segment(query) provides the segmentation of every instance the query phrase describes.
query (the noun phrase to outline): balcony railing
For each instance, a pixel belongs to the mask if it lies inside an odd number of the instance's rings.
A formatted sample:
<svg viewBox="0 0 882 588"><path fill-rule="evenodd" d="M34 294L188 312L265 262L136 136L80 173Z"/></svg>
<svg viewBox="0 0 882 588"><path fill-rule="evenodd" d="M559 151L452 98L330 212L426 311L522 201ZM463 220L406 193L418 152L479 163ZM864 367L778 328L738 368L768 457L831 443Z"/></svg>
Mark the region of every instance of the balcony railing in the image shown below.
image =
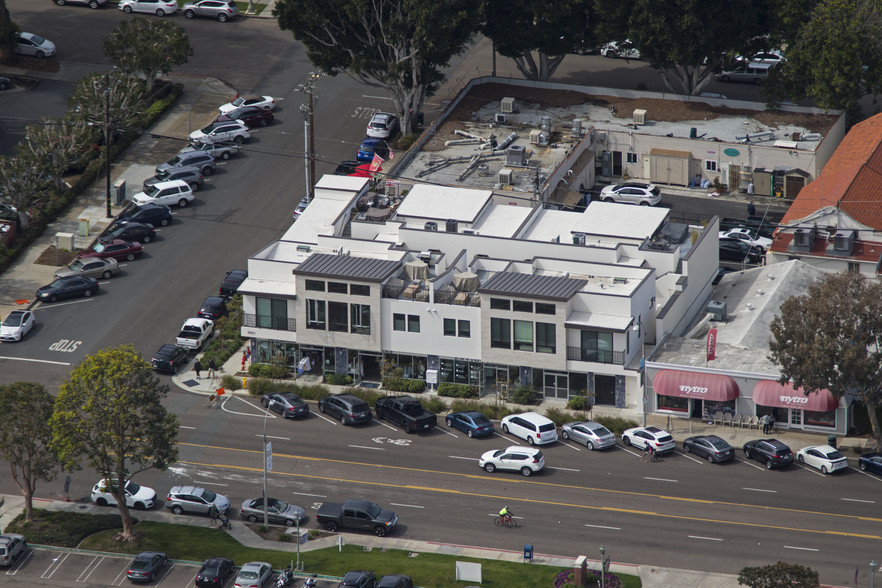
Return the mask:
<svg viewBox="0 0 882 588"><path fill-rule="evenodd" d="M293 318L277 318L265 316L259 317L255 314L244 313L243 318L243 327L264 328L278 330L296 332L296 320ZM258 318L261 320L258 325Z"/></svg>
<svg viewBox="0 0 882 588"><path fill-rule="evenodd" d="M597 350L567 346L567 360L624 365L624 353L619 351Z"/></svg>
<svg viewBox="0 0 882 588"><path fill-rule="evenodd" d="M425 287L422 283L416 283L404 286L384 286L382 290L382 298L414 300L414 301L429 302L429 289ZM434 303L456 305L480 307L480 294L476 292L467 292L451 291L446 290L436 290L434 293Z"/></svg>

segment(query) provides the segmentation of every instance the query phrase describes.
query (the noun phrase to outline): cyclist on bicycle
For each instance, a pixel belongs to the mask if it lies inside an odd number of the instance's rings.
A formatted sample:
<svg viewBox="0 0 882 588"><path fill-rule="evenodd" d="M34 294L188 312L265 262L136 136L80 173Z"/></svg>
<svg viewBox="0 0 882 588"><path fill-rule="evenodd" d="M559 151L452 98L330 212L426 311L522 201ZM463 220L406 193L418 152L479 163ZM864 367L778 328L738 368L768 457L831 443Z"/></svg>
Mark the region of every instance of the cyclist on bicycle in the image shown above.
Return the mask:
<svg viewBox="0 0 882 588"><path fill-rule="evenodd" d="M655 460L655 450L649 443L645 443L643 449L643 456L644 460L648 458L651 461Z"/></svg>
<svg viewBox="0 0 882 588"><path fill-rule="evenodd" d="M512 518L512 514L508 505L504 506L499 512L499 516L504 520L509 520Z"/></svg>

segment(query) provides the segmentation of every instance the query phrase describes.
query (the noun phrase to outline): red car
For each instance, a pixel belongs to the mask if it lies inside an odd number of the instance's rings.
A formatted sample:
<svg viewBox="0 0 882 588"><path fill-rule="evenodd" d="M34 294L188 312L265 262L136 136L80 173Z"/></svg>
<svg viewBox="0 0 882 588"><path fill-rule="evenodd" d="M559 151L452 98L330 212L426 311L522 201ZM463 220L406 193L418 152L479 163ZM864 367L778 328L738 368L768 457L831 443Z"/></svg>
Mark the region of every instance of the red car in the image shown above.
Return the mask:
<svg viewBox="0 0 882 588"><path fill-rule="evenodd" d="M273 122L274 118L273 112L257 106L241 106L217 117L214 122L225 122L235 120L241 120L248 128L260 127L264 127Z"/></svg>
<svg viewBox="0 0 882 588"><path fill-rule="evenodd" d="M131 261L142 254L142 244L135 242L131 242L120 239L102 240L99 239L91 248L78 253L79 258L95 257L106 258L113 258L119 260L126 260Z"/></svg>

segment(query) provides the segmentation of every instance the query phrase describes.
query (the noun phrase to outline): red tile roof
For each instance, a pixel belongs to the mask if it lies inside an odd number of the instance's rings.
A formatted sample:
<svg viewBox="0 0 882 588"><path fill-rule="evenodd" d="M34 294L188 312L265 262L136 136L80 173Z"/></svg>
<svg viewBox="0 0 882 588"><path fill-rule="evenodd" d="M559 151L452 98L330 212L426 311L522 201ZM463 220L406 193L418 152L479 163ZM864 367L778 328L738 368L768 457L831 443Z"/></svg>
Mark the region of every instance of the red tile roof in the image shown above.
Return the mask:
<svg viewBox="0 0 882 588"><path fill-rule="evenodd" d="M826 206L836 206L860 223L882 230L882 113L853 126L822 170L821 175L801 190L783 218L782 224L787 224L808 216Z"/></svg>

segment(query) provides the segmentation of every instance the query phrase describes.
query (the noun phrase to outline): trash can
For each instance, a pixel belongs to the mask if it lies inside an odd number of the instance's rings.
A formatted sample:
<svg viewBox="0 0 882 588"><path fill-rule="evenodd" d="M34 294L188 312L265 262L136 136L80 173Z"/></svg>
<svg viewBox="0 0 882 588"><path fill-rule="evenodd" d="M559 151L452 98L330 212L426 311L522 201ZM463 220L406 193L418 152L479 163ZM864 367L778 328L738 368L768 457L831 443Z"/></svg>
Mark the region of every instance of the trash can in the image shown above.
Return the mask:
<svg viewBox="0 0 882 588"><path fill-rule="evenodd" d="M836 435L828 435L827 440L827 444L832 447L835 448L837 447L837 440Z"/></svg>
<svg viewBox="0 0 882 588"><path fill-rule="evenodd" d="M533 544L525 544L524 549L524 562L533 562Z"/></svg>

